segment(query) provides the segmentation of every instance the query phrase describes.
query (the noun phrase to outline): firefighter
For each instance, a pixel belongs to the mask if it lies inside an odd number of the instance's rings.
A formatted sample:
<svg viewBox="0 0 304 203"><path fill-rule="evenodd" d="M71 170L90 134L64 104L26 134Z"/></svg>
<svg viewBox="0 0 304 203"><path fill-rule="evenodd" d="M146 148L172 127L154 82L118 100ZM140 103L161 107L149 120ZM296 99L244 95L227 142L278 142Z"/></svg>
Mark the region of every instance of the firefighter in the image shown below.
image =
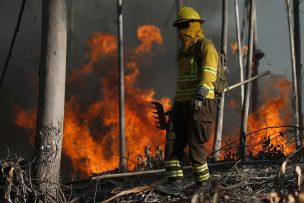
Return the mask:
<svg viewBox="0 0 304 203"><path fill-rule="evenodd" d="M165 161L166 174L169 180L163 184L156 187L156 191L167 194L174 195L179 195L182 191L182 180L183 176L182 163L184 150L188 144L189 156L192 165L193 173L193 177L196 182L197 189L201 189L210 188L210 176L208 168L206 152L204 145L209 139L212 129L212 118L216 107L215 102L214 84L216 80L218 59L218 53L211 40L204 35L201 26L205 21L201 18L197 11L190 7L183 7L179 12L173 26L177 28L179 36L182 42L178 61L179 67L179 74L177 82L177 87L172 110L173 127L172 130L175 135L175 140L172 153Z"/></svg>

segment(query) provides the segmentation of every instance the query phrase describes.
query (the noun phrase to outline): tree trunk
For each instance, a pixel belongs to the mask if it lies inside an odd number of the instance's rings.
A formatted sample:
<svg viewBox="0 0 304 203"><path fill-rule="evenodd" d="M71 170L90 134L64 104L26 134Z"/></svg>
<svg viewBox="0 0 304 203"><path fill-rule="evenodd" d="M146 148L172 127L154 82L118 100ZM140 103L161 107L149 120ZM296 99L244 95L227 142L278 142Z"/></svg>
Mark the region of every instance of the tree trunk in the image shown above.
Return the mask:
<svg viewBox="0 0 304 203"><path fill-rule="evenodd" d="M119 121L120 125L119 130L120 136L119 134L120 140L120 168L124 170L127 166L126 165L126 159L125 128L125 119L124 98L124 60L123 55L124 57L123 50L123 15L122 11L123 7L122 0L117 0L117 10L118 30L118 48L119 78Z"/></svg>
<svg viewBox="0 0 304 203"><path fill-rule="evenodd" d="M259 61L261 58L258 59L256 56L259 51L257 45L257 25L256 10L254 10L253 13L254 17L253 36L253 53L252 70L251 77L252 77L256 76L259 72L258 67L259 69ZM251 105L252 103L252 112L255 112L258 108L258 82L257 80L252 82Z"/></svg>
<svg viewBox="0 0 304 203"><path fill-rule="evenodd" d="M220 151L222 140L222 131L223 125L224 111L224 107L225 95L223 92L220 102L220 107L217 113L217 120L213 149L213 159L215 160L219 160L220 158ZM228 0L223 0L222 3L222 26L221 53L225 58L227 55L227 46L228 26ZM225 65L224 69L226 70L227 68Z"/></svg>
<svg viewBox="0 0 304 203"><path fill-rule="evenodd" d="M242 51L242 47L240 31L239 18L239 9L238 0L234 0L235 12L236 30L236 34L238 49L238 57L239 69L240 81L243 81L244 79L243 66ZM243 107L244 97L244 87L243 85L240 87L241 91L241 103Z"/></svg>
<svg viewBox="0 0 304 203"><path fill-rule="evenodd" d="M289 36L290 48L291 60L292 72L293 92L293 104L294 116L295 122L297 127L299 127L299 121L300 117L298 107L299 107L298 87L297 88L298 82L297 84L298 79L296 78L298 78L296 66L296 62L295 45L293 29L292 24L291 10L290 7L289 0L286 0L287 16L288 22ZM295 135L296 143L297 148L299 148L301 146L301 142L300 138L299 131L295 131Z"/></svg>
<svg viewBox="0 0 304 203"><path fill-rule="evenodd" d="M58 191L59 175L61 156L63 131L64 113L65 89L66 63L67 33L66 10L67 12L66 0L44 0L42 3L42 30L41 53L41 59L39 85L38 113L37 118L36 151L37 155L35 168L37 183L40 189L51 194L57 198L59 195ZM55 200L46 199L47 202Z"/></svg>
<svg viewBox="0 0 304 203"><path fill-rule="evenodd" d="M240 136L239 151L239 155L242 160L246 159L245 158L246 152L246 141L247 129L248 119L249 107L250 99L251 87L251 83L247 83L245 87L245 92L244 103L242 111L241 126ZM250 78L252 69L252 65L253 47L253 30L255 2L255 0L250 0L250 18L249 25L248 46L249 51L248 49L247 65L246 74L247 78L246 79Z"/></svg>
<svg viewBox="0 0 304 203"><path fill-rule="evenodd" d="M302 129L304 127L303 124L302 104L302 73L301 54L301 41L300 16L300 2L299 0L295 0L293 1L294 21L294 32L295 50L295 54L296 70L297 78L298 106L299 121L299 125ZM299 148L303 141L303 131L304 130L300 129L299 133L298 133L301 139L301 144L300 142L298 146Z"/></svg>

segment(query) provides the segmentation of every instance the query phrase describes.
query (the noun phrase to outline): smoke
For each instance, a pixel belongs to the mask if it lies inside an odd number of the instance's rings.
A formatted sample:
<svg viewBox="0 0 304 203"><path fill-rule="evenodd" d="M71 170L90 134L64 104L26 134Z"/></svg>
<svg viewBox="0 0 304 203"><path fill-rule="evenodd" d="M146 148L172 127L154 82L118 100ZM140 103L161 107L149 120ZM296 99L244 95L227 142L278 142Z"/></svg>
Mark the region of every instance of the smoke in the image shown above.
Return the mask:
<svg viewBox="0 0 304 203"><path fill-rule="evenodd" d="M20 106L23 108L31 108L36 104L37 98L37 77L40 51L40 26L41 22L40 13L40 1L30 2L25 5L25 10L20 29L9 65L6 77L3 85L0 89L0 136L0 157L6 157L8 147L10 151L10 155L18 154L26 158L31 158L32 150L26 130L21 128L16 127L14 110L16 105ZM1 46L0 51L1 72L8 53L10 42L16 25L21 3L20 1L3 1L0 10L0 24L1 28L0 39Z"/></svg>
<svg viewBox="0 0 304 203"><path fill-rule="evenodd" d="M4 83L0 90L0 121L1 125L0 132L1 136L0 141L0 152L5 154L6 146L17 153L29 158L32 153L29 140L25 129L16 128L14 110L16 105L22 108L27 109L35 107L37 103L38 89L38 75L40 56L41 14L41 1L35 0L27 1L21 24L20 31L17 38ZM161 50L154 54L148 62L143 58L141 66L143 68L137 85L144 88L155 88L158 97L166 96L173 97L175 88L176 66L176 52L177 42L176 31L171 25L175 18L176 9L174 6L175 1L143 1L137 0L133 1L125 2L124 9L124 21L125 51L127 52L139 43L136 37L136 31L138 27L143 24L152 24L158 26L161 30L164 37L164 44ZM81 67L85 62L88 49L85 43L93 32L106 32L112 34L116 34L117 30L116 23L116 1L92 1L78 0L73 2L72 17L73 21L70 59L69 72L73 69ZM19 12L21 2L15 1L3 1L0 10L0 24L2 28L0 35L1 48L0 49L0 61L4 64ZM216 22L212 19L220 19L219 16L220 9L215 2L210 0L201 5L195 2L192 6L203 11L202 17L210 19L206 24L205 30L212 30L213 36L220 36L218 21L215 26L208 22ZM85 87L81 87L82 91L86 93L86 101L96 99L96 89L94 89L94 80L88 80ZM66 91L67 93L67 98L72 95L76 88L68 86ZM217 26L217 32L214 31Z"/></svg>
<svg viewBox="0 0 304 203"><path fill-rule="evenodd" d="M0 158L6 156L8 147L10 151L30 160L33 152L27 129L17 127L15 111L19 108L26 109L33 109L37 106L38 86L38 75L40 51L41 19L41 0L29 0L26 5L20 29L4 83L0 90ZM154 0L154 1L130 0L124 2L124 42L126 55L141 43L137 38L137 28L143 24L151 24L160 28L164 44L148 56L143 56L139 61L140 73L136 86L145 89L154 89L157 98L168 97L172 99L175 93L177 70L176 58L177 54L177 40L176 30L171 26L176 15L175 1ZM117 31L116 6L116 1L100 0L72 0L72 23L71 48L69 52L67 76L70 76L73 70L81 68L87 61L89 48L86 43L92 34L101 32L116 35ZM186 2L186 6L192 6L198 10L206 22L203 26L206 35L212 39L219 50L220 46L221 26L221 5L218 1L208 0L202 2L197 1L191 2ZM66 89L66 99L70 100L72 95L78 95L80 108L85 109L90 102L100 99L100 92L96 87L100 87L100 79L98 75L102 75L102 69L97 75L91 74L87 77L81 78L75 83L68 83ZM4 63L18 15L20 2L14 1L3 1L0 10L0 24L2 28L0 34L0 62ZM240 114L226 105L224 127L224 133L233 131L235 127L239 127ZM238 70L230 68L229 80L230 84L238 81ZM231 98L239 102L239 90L233 90L226 98L227 103ZM63 155L63 173L68 173L69 166L69 160ZM111 64L112 69L118 69L117 64L113 66L116 62L106 60L98 62L105 66ZM235 56L229 55L229 66L236 67ZM230 35L229 43L234 41L234 32ZM229 25L233 25L232 16ZM228 29L233 30L233 26Z"/></svg>

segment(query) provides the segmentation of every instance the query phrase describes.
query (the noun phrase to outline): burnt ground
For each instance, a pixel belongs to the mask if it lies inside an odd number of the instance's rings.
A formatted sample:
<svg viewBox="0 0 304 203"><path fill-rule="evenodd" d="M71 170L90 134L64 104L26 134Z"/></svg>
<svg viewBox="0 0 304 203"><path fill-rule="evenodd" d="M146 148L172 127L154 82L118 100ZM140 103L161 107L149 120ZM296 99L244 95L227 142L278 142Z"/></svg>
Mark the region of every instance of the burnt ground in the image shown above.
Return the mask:
<svg viewBox="0 0 304 203"><path fill-rule="evenodd" d="M164 173L159 173L147 175L139 175L130 177L118 178L104 178L109 174L118 172L116 171L109 172L106 174L88 178L90 179L61 184L61 195L53 202L126 202L220 202L304 202L303 183L303 176L304 168L303 161L287 159L288 160L283 162L273 161L266 161L228 162L224 163L210 164L210 170L212 177L212 187L210 191L194 194L191 170L185 168L185 175L183 184L184 188L184 192L179 196L172 196L160 195L154 192L154 187L165 180ZM1 202L35 202L39 199L43 201L44 197L52 194L43 193L34 185L29 177L30 171L30 165L21 159L16 160L4 160L0 161L0 194ZM104 179L96 181L96 177L103 177Z"/></svg>
<svg viewBox="0 0 304 203"><path fill-rule="evenodd" d="M233 165L231 164L210 167L210 171L212 175L212 190L195 195L193 189L194 183L192 180L191 170L185 170L184 184L184 191L182 195L178 196L172 196L160 195L154 192L153 188L165 180L163 175L158 174L154 175L131 177L120 179L111 179L79 185L75 189L75 195L80 194L75 200L82 202L283 202L283 198L287 202L304 202L303 186L302 174L299 175L296 170L303 169L303 164L285 163L286 167L286 171L282 171L282 165L277 162L270 162L256 163L252 162L247 164L238 163Z"/></svg>

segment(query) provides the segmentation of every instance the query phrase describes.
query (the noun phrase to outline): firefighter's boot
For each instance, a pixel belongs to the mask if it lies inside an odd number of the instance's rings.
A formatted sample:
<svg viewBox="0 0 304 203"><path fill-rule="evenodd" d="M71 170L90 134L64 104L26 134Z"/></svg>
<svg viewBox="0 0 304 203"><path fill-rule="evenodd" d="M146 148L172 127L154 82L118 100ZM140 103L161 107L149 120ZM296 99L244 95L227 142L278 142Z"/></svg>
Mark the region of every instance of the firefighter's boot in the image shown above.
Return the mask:
<svg viewBox="0 0 304 203"><path fill-rule="evenodd" d="M177 196L181 194L182 190L182 180L180 179L176 180L169 180L166 182L162 184L155 187L155 191L159 193L169 195L173 195Z"/></svg>

